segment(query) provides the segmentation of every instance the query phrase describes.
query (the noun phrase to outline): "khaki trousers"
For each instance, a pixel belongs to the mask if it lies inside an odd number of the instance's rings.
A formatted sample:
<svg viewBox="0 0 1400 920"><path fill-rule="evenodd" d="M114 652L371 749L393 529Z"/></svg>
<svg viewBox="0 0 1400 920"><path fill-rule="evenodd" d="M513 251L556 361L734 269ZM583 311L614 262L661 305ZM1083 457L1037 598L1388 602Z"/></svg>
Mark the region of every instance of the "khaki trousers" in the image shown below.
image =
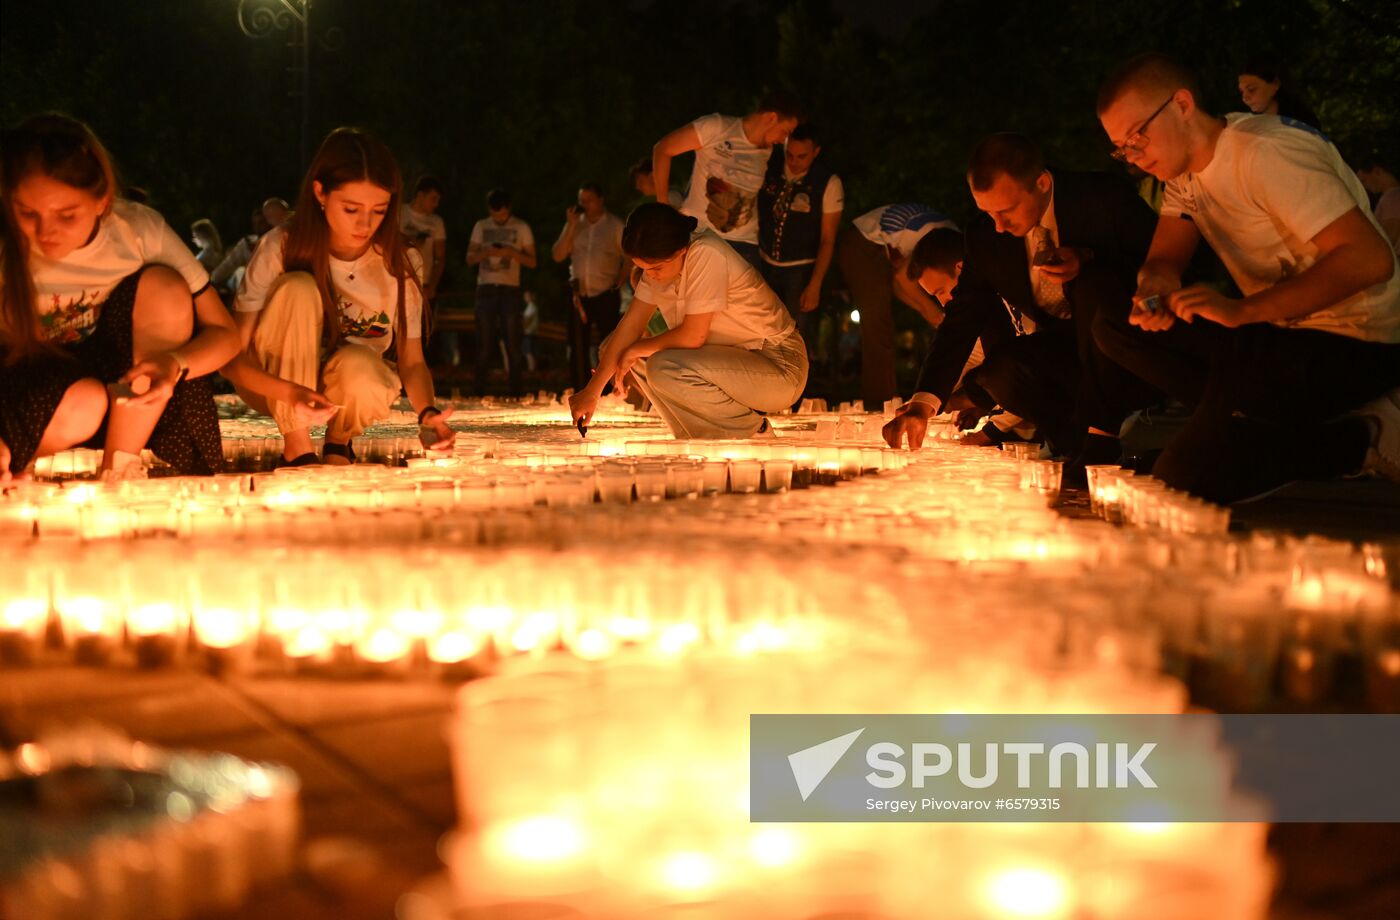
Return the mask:
<svg viewBox="0 0 1400 920"><path fill-rule="evenodd" d="M366 427L388 417L402 385L394 369L371 348L356 344L341 344L322 365L320 344L324 313L320 292L309 272L289 272L276 282L260 315L253 341L253 357L266 372L308 388L318 390L341 409L327 426L327 439L341 444L362 433ZM252 408L270 414L283 434L307 427L295 414L293 406L239 391Z"/></svg>

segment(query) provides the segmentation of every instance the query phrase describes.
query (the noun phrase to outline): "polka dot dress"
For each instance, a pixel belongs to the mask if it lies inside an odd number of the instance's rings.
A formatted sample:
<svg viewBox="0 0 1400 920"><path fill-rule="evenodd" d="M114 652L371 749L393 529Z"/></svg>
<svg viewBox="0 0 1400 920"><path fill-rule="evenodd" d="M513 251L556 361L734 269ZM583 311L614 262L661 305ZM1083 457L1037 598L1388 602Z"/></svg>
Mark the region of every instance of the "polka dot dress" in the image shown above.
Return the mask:
<svg viewBox="0 0 1400 920"><path fill-rule="evenodd" d="M94 332L86 339L65 349L72 360L47 359L0 371L0 435L13 453L12 470L22 470L32 458L42 435L69 384L83 377L95 377L105 384L117 381L133 364L132 312L141 271L137 271L118 284L102 307ZM206 475L223 471L223 452L212 388L207 378L181 381L176 387L146 446L158 457L185 475ZM106 430L106 422L86 446L101 449Z"/></svg>

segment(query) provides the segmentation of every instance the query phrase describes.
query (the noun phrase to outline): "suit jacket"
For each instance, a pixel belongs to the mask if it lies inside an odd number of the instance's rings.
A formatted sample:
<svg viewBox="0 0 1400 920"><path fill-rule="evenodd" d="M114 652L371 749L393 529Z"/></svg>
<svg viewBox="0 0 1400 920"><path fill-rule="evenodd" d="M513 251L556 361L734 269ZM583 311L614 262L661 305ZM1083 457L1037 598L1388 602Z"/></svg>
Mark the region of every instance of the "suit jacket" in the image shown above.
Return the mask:
<svg viewBox="0 0 1400 920"><path fill-rule="evenodd" d="M982 338L984 354L990 359L998 348L1016 334L1013 321L1001 300L1035 321L1038 329L1070 321L1054 318L1034 301L1024 238L997 232L991 217L979 211L968 225L963 271L915 390L932 393L946 403L978 338ZM1157 216L1125 179L1113 175L1052 170L1054 181L1054 206L1060 246L1080 249L1084 259L1121 275L1132 289L1156 228ZM1074 281L1066 285L1066 297L1073 301Z"/></svg>

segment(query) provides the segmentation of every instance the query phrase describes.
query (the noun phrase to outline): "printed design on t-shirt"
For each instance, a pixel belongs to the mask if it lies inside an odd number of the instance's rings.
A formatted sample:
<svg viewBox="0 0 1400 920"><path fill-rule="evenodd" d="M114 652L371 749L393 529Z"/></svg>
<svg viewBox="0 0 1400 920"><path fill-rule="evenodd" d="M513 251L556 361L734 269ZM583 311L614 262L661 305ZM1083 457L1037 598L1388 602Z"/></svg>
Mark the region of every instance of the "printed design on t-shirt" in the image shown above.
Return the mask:
<svg viewBox="0 0 1400 920"><path fill-rule="evenodd" d="M916 231L930 224L948 222L947 217L921 204L913 203L902 203L888 206L880 216L880 227L883 232L890 235L905 231Z"/></svg>
<svg viewBox="0 0 1400 920"><path fill-rule="evenodd" d="M41 311L40 318L41 329L45 339L60 345L74 344L83 341L94 331L106 293L100 290L82 291L78 297L65 300L56 294L50 296L47 310Z"/></svg>
<svg viewBox="0 0 1400 920"><path fill-rule="evenodd" d="M746 225L752 220L756 205L757 195L753 192L744 192L734 187L723 177L712 174L706 180L707 218L714 228L721 233L727 233Z"/></svg>
<svg viewBox="0 0 1400 920"><path fill-rule="evenodd" d="M517 248L518 230L512 226L501 226L492 224L484 228L482 236L482 245L489 256L483 261L488 270L495 272L502 272L507 270L511 263L508 257L490 255L493 244L500 244L513 248Z"/></svg>
<svg viewBox="0 0 1400 920"><path fill-rule="evenodd" d="M368 339L376 339L388 336L391 330L391 320L387 312L381 310L378 314L364 315L359 305L344 299L339 299L340 325L342 337Z"/></svg>

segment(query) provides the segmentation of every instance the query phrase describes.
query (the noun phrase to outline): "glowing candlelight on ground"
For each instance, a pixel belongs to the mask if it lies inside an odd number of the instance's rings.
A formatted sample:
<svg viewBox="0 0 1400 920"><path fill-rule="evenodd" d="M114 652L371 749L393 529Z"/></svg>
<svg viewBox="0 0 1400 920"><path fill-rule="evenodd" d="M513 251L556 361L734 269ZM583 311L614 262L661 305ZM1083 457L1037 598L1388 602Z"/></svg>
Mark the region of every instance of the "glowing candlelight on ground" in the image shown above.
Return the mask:
<svg viewBox="0 0 1400 920"><path fill-rule="evenodd" d="M999 871L988 877L983 884L984 903L995 912L991 915L998 918L1025 918L1029 920L1051 920L1069 916L1072 907L1070 887L1062 873L1051 869L1038 867L1021 867Z"/></svg>

